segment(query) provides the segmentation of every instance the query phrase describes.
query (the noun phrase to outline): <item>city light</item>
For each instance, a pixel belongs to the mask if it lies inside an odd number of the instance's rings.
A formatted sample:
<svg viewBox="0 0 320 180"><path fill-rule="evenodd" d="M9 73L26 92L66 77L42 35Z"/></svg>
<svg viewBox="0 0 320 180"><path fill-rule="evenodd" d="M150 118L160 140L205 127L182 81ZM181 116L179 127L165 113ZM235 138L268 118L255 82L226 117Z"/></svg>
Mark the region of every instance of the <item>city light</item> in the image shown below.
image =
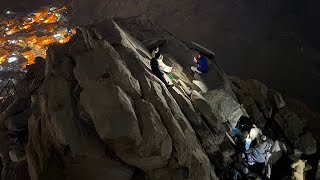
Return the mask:
<svg viewBox="0 0 320 180"><path fill-rule="evenodd" d="M57 43L62 44L68 42L72 36L77 32L69 27L68 26L68 19L66 18L67 8L63 7L45 7L38 11L27 14L21 14L8 11L5 13L4 17L0 17L0 65L4 68L16 68L13 66L20 66L20 68L24 68L28 65L33 64L35 57L46 57L46 52L48 44ZM19 63L11 63L16 61L19 60ZM10 65L6 64L8 63L2 64L7 61Z"/></svg>
<svg viewBox="0 0 320 180"><path fill-rule="evenodd" d="M19 59L17 57L13 56L14 57L9 57L7 61L10 63L17 61Z"/></svg>

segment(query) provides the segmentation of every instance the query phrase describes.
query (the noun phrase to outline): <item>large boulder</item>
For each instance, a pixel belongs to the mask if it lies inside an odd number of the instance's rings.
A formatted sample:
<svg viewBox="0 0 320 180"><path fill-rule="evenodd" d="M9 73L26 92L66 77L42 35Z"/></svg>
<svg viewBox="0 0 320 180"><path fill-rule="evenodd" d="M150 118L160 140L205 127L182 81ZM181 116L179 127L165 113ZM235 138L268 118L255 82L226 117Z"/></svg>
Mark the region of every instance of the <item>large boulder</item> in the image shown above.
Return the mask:
<svg viewBox="0 0 320 180"><path fill-rule="evenodd" d="M256 80L251 79L247 81L248 88L250 93L255 100L257 102L266 118L270 118L271 117L274 105L274 99L272 94L268 87L262 83Z"/></svg>
<svg viewBox="0 0 320 180"><path fill-rule="evenodd" d="M118 86L126 92L131 97L135 99L141 97L141 92L139 82L133 77L131 73L128 69L126 63L122 60L118 54L108 42L102 40L95 42L93 49L86 53L81 54L76 57L76 62L77 64L74 70L74 74L80 85L80 86L84 88L89 87L102 86L107 87L113 84Z"/></svg>
<svg viewBox="0 0 320 180"><path fill-rule="evenodd" d="M228 121L232 127L236 126L238 121L243 114L243 112L239 103L233 99L233 97L223 90L213 90L208 92L203 95L209 104L213 111L219 121L224 123Z"/></svg>
<svg viewBox="0 0 320 180"><path fill-rule="evenodd" d="M141 145L137 148L132 148L130 152L118 152L119 157L123 159L127 163L134 166L138 167L145 171L149 171L161 168L165 166L168 162L171 157L172 145L172 141L166 129L162 123L161 119L159 115L154 106L150 103L143 100L139 100L135 102L136 112L137 117L139 121L139 127L140 125L143 140Z"/></svg>
<svg viewBox="0 0 320 180"><path fill-rule="evenodd" d="M263 114L264 113L261 113L259 108L255 100L250 93L249 87L246 81L241 80L240 78L234 77L228 77L231 85L232 90L235 92L237 98L239 103L243 104L244 109L246 110L249 116L252 121L257 127L262 128L265 126L266 122L266 120Z"/></svg>
<svg viewBox="0 0 320 180"><path fill-rule="evenodd" d="M81 93L80 98L81 103L86 110L91 116L93 120L96 129L100 137L105 143L112 143L116 151L125 150L121 148L128 148L132 146L136 147L141 144L142 140L138 124L138 122L130 97L124 93L122 89L118 86L114 86L109 88L88 88L84 89Z"/></svg>
<svg viewBox="0 0 320 180"><path fill-rule="evenodd" d="M294 146L294 147L299 149L305 154L309 155L313 154L317 151L316 140L310 132L305 132L306 123L304 119L297 115L297 114L286 107L285 107L281 109L280 108L279 114L275 114L275 120L289 140Z"/></svg>
<svg viewBox="0 0 320 180"><path fill-rule="evenodd" d="M275 91L273 91L273 95L274 101L276 105L277 108L280 109L286 106L286 102L284 100L282 96L279 92Z"/></svg>
<svg viewBox="0 0 320 180"><path fill-rule="evenodd" d="M216 171L217 173L217 168L222 169L224 168L225 164L224 165L224 160L221 152L219 148L219 146L223 139L225 134L219 128L218 132L212 132L205 122L198 113L197 113L190 100L186 97L184 95L178 88L174 87L169 89L171 93L179 105L182 111L186 116L189 120L199 139L201 144L205 151L207 153L210 160L215 165Z"/></svg>
<svg viewBox="0 0 320 180"><path fill-rule="evenodd" d="M62 98L64 93L60 92L62 97L58 97L54 100L48 97L56 94L51 94L52 92L41 89L40 93L47 92L50 94L44 95L45 94L34 95L32 99L33 100L32 107L33 114L28 123L29 135L27 150L27 159L29 172L31 179L39 179L51 177L47 171L54 173L57 173L57 179L62 177L58 175L61 170L57 169L58 167L56 158L61 158L66 154L65 150L68 149L75 156L81 156L91 158L105 158L105 147L94 133L89 132L76 117L76 115L71 113L76 111L76 110L69 106L67 99ZM55 85L54 81L47 81L54 83L51 85ZM49 109L49 104L50 106L53 109ZM47 164L52 162L52 165Z"/></svg>
<svg viewBox="0 0 320 180"><path fill-rule="evenodd" d="M304 154L309 155L316 153L317 149L317 143L315 139L311 133L309 132L304 133L302 136L300 136L297 142L296 146L303 151Z"/></svg>
<svg viewBox="0 0 320 180"><path fill-rule="evenodd" d="M205 117L208 124L210 128L213 132L218 132L221 127L222 129L221 121L218 120L211 107L207 101L200 93L196 91L192 91L191 98L192 103L196 110L198 111Z"/></svg>
<svg viewBox="0 0 320 180"><path fill-rule="evenodd" d="M102 37L115 47L115 48L119 46L123 46L135 52L137 56L141 56L140 59L141 61L141 57L142 57L148 60L148 63L151 56L150 51L139 41L131 36L128 32L121 27L120 27L118 23L109 20L105 20L97 25L97 29L99 29L102 33Z"/></svg>
<svg viewBox="0 0 320 180"><path fill-rule="evenodd" d="M245 98L244 96L243 103L245 108L251 119L256 126L260 128L264 128L266 124L266 119L255 102L255 100L250 96L246 96Z"/></svg>
<svg viewBox="0 0 320 180"><path fill-rule="evenodd" d="M63 47L63 48L52 46L48 52L47 56L46 77L42 85L32 97L32 103L31 107L32 111L32 115L28 121L29 136L27 150L27 159L30 178L35 180L40 179L64 179L66 173L72 180L72 174L66 169L61 169L61 167L67 167L71 164L81 167L73 172L85 172L81 169L94 173L87 173L84 179L96 179L108 176L111 178L116 178L126 180L131 178L134 171L116 160L103 161L110 158L106 153L106 145L102 142L94 128L88 125L89 121L93 118L89 117L85 122L80 114L79 95L79 87L73 73L74 61L64 54L71 47ZM75 161L74 157L81 157L83 161ZM114 165L104 164L113 162L120 165ZM120 171L112 171L111 165L116 169ZM84 165L89 161L92 162L89 166ZM104 162L99 164L99 160ZM64 175L62 170L66 170ZM120 172L125 170L125 174Z"/></svg>
<svg viewBox="0 0 320 180"><path fill-rule="evenodd" d="M289 141L294 144L298 139L304 132L304 129L306 126L304 119L300 118L297 114L291 111L290 109L286 108L282 108L279 112L280 116L282 119L282 129L287 137L288 137ZM281 122L280 118L278 118L279 120L277 121Z"/></svg>

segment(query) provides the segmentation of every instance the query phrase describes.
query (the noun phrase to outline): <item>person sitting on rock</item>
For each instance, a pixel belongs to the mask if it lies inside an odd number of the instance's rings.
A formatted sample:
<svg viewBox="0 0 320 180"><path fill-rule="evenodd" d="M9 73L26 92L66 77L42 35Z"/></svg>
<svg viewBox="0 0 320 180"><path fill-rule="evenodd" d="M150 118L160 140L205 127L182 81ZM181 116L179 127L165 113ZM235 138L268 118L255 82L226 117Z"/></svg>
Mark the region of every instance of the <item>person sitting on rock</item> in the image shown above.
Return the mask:
<svg viewBox="0 0 320 180"><path fill-rule="evenodd" d="M161 71L162 69L162 71L167 73L171 73L173 69L174 68L167 65L163 62L163 55L161 54L159 58L157 58L159 65ZM159 46L156 46L151 53L152 58L155 58L156 53L160 52Z"/></svg>
<svg viewBox="0 0 320 180"><path fill-rule="evenodd" d="M160 49L159 46L157 46L152 50L151 55L152 56L150 57L155 58L155 54L159 52Z"/></svg>
<svg viewBox="0 0 320 180"><path fill-rule="evenodd" d="M197 65L197 67L193 66L191 68L192 71L200 74L207 73L208 71L208 62L207 58L203 55L201 53L197 52L196 56L194 56L194 61Z"/></svg>
<svg viewBox="0 0 320 180"><path fill-rule="evenodd" d="M158 77L167 87L169 86L168 82L165 80L164 76L165 74L161 71L158 60L161 57L159 56L163 56L159 53L161 52L157 52L155 55L155 58L152 58L150 62L151 68L152 71L154 75Z"/></svg>
<svg viewBox="0 0 320 180"><path fill-rule="evenodd" d="M173 67L171 67L167 65L163 62L163 56L161 53L159 58L157 58L159 64L160 70L164 71L162 72L171 73L173 71Z"/></svg>

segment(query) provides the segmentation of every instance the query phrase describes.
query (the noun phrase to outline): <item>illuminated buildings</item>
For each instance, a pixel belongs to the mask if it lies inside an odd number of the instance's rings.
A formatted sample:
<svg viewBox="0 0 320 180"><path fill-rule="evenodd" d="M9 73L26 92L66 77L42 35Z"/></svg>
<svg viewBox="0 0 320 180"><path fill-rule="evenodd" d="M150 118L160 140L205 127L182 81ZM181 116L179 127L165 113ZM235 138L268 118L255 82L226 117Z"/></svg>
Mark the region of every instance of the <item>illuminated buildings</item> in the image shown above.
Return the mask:
<svg viewBox="0 0 320 180"><path fill-rule="evenodd" d="M7 11L0 19L1 20L0 25L0 69L12 68L12 66L18 66L25 69L26 65L33 64L35 57L40 56L45 58L48 45L54 43L67 43L75 31L67 28L68 24L66 16L67 10L65 7L57 8L59 7L50 7L44 8L36 12L25 15L18 14L10 11Z"/></svg>

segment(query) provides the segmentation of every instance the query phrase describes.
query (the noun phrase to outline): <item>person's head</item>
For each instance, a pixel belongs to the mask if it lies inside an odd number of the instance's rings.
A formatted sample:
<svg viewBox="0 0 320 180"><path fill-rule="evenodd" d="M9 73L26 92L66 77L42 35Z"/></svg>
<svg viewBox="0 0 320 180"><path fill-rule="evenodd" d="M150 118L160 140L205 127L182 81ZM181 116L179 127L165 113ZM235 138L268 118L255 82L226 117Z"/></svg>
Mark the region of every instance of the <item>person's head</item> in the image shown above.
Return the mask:
<svg viewBox="0 0 320 180"><path fill-rule="evenodd" d="M158 52L155 54L155 58L158 59L162 56L160 52Z"/></svg>
<svg viewBox="0 0 320 180"><path fill-rule="evenodd" d="M159 46L157 46L152 50L155 51L156 53L159 52Z"/></svg>
<svg viewBox="0 0 320 180"><path fill-rule="evenodd" d="M264 135L261 135L260 138L262 142L266 141L267 139L268 138Z"/></svg>
<svg viewBox="0 0 320 180"><path fill-rule="evenodd" d="M197 59L201 58L201 53L197 51L194 53L194 57L199 58Z"/></svg>

